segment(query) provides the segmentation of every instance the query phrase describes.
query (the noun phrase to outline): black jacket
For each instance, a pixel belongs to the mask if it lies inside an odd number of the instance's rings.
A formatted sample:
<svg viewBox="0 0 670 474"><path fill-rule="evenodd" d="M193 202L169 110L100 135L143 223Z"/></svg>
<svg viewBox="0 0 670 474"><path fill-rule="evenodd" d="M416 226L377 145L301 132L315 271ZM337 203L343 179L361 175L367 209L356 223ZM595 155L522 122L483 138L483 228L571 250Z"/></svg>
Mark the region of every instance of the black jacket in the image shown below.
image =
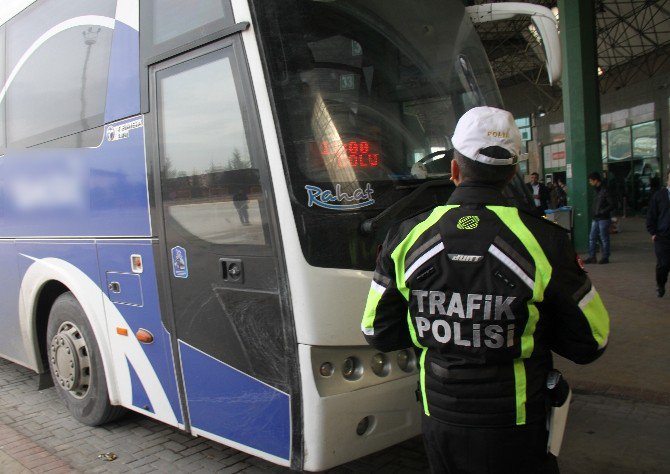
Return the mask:
<svg viewBox="0 0 670 474"><path fill-rule="evenodd" d="M462 184L456 188L447 205L408 220L390 231L380 253L362 323L362 329L368 342L383 352L414 346L420 349L421 389L425 413L447 423L471 426L513 426L543 419L545 415L545 379L552 365L550 350L579 363L587 363L598 357L605 348L609 331L608 315L596 291L578 263L566 230L543 219L523 213L508 205L502 195L494 188Z"/></svg>
<svg viewBox="0 0 670 474"><path fill-rule="evenodd" d="M646 224L648 232L652 235L656 235L670 238L670 193L667 187L663 187L654 193L650 201L647 213Z"/></svg>
<svg viewBox="0 0 670 474"><path fill-rule="evenodd" d="M614 208L612 200L605 186L601 182L601 185L595 188L596 192L592 205L593 219L596 220L605 220L611 218L611 213Z"/></svg>
<svg viewBox="0 0 670 474"><path fill-rule="evenodd" d="M537 208L543 211L549 209L550 193L548 188L542 183L538 183L539 185L539 193L538 198L540 201L540 206ZM531 183L526 183L531 195L534 197L533 188Z"/></svg>

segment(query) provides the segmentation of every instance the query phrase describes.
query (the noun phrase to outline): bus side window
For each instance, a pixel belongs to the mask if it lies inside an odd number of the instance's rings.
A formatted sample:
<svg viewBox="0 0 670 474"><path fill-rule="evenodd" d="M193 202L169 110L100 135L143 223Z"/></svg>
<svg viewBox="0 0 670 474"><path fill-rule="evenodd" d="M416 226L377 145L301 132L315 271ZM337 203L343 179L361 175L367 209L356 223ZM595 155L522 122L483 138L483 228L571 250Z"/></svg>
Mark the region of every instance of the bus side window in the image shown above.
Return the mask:
<svg viewBox="0 0 670 474"><path fill-rule="evenodd" d="M107 87L107 78L113 31L116 2L112 0L103 0L96 2L63 2L51 0L29 7L6 25L6 51L4 79L7 94L2 98L6 116L6 134L9 147L22 148L103 125ZM86 16L95 19L90 23L84 21L73 26L77 19ZM79 146L98 145L80 143Z"/></svg>

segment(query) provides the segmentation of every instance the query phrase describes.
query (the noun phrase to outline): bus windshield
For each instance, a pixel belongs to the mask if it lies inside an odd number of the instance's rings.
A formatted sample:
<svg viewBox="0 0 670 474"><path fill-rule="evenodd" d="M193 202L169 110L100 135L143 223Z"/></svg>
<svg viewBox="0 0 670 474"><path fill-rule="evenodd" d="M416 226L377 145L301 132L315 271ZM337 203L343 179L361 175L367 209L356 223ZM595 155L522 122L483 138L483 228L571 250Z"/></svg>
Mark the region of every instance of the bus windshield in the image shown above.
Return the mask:
<svg viewBox="0 0 670 474"><path fill-rule="evenodd" d="M501 106L500 96L483 47L460 0L405 0L390 2L383 0L256 0L254 9L272 90L296 221L304 255L310 264L324 267L372 269L378 245L389 226L367 236L360 233L360 224L405 196L426 180L444 179L449 171L450 141L457 119L468 109L481 105ZM445 202L453 186L433 186L394 219L399 220Z"/></svg>

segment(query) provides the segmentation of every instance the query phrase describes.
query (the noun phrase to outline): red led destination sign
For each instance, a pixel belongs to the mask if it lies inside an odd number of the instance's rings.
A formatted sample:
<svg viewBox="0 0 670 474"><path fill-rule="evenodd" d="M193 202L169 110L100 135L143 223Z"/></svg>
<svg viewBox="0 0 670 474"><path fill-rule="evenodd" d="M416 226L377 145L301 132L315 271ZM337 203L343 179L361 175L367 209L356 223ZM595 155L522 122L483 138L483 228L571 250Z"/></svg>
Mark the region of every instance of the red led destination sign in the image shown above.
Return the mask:
<svg viewBox="0 0 670 474"><path fill-rule="evenodd" d="M349 166L358 168L369 167L377 167L380 163L379 145L368 141L360 141L352 140L347 142L334 142L322 141L320 144L320 152L323 157L335 157L338 167L343 168Z"/></svg>

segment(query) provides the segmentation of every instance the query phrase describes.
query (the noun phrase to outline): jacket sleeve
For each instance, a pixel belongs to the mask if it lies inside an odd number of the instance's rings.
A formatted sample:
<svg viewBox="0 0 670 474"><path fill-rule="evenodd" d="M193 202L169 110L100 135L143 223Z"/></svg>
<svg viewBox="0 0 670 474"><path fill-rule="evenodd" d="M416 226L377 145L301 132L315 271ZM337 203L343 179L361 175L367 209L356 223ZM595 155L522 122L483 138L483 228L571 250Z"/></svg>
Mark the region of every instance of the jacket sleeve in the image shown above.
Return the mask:
<svg viewBox="0 0 670 474"><path fill-rule="evenodd" d="M614 207L611 196L608 190L605 188L603 191L603 196L600 213L605 214L612 212L614 209Z"/></svg>
<svg viewBox="0 0 670 474"><path fill-rule="evenodd" d="M362 330L368 343L377 349L384 352L406 348L412 346L412 342L408 326L408 302L396 286L396 279L395 264L391 257L392 248L390 234L389 234L378 257L377 264L373 277L361 325Z"/></svg>
<svg viewBox="0 0 670 474"><path fill-rule="evenodd" d="M545 299L538 306L543 315L550 318L549 332L550 348L559 355L580 364L586 364L598 358L606 348L609 334L609 315L598 293L579 263L571 243L566 234L561 233L553 249L554 257L550 260L553 268L550 282L545 291Z"/></svg>

